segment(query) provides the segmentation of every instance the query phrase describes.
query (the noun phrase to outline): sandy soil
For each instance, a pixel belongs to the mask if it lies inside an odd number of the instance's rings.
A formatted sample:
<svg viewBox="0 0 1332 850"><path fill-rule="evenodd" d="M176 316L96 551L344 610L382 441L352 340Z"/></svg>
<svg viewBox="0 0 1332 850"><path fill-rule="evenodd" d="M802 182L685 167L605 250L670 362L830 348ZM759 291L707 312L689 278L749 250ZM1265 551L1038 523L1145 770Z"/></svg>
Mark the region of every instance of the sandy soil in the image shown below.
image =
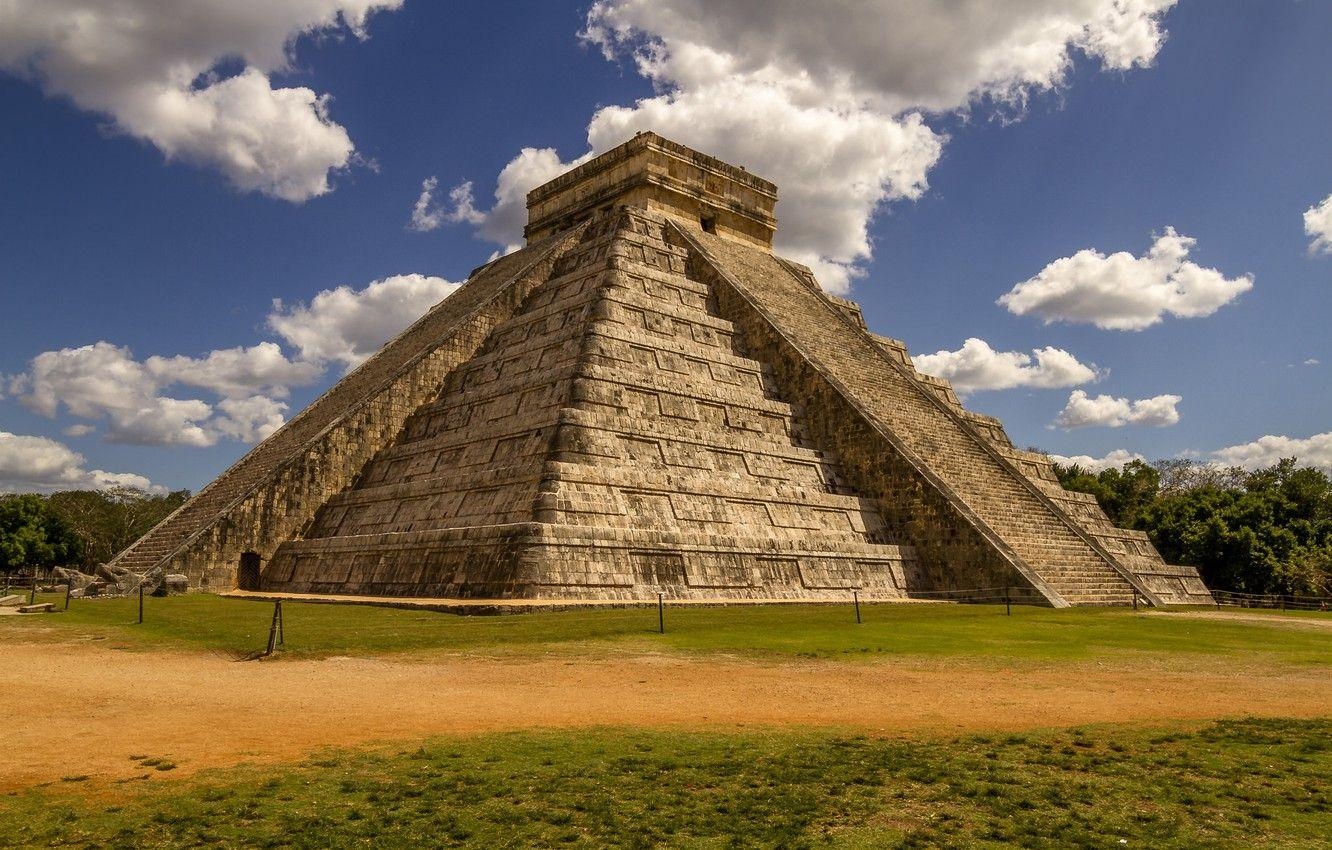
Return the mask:
<svg viewBox="0 0 1332 850"><path fill-rule="evenodd" d="M183 776L206 767L294 760L322 747L387 742L404 745L434 735L541 727L632 726L847 726L879 734L933 734L981 730L1011 730L1104 722L1158 722L1252 715L1332 716L1332 668L1236 671L1217 663L1200 670L1145 670L1127 662L1004 669L945 661L896 661L861 663L680 658L663 656L555 657L498 660L455 656L429 660L331 658L314 661L235 662L217 655L194 653L134 653L86 643L33 643L6 646L6 663L0 667L0 713L8 726L4 759L0 759L0 790L85 774L106 782L143 775L129 757L138 754L171 758L180 768L153 779Z"/></svg>
<svg viewBox="0 0 1332 850"><path fill-rule="evenodd" d="M1186 613L1174 611L1146 611L1147 616L1186 616L1191 619L1200 619L1252 622L1279 628L1332 632L1332 619L1319 614L1306 617L1253 611L1229 609L1224 611L1198 610L1190 610Z"/></svg>

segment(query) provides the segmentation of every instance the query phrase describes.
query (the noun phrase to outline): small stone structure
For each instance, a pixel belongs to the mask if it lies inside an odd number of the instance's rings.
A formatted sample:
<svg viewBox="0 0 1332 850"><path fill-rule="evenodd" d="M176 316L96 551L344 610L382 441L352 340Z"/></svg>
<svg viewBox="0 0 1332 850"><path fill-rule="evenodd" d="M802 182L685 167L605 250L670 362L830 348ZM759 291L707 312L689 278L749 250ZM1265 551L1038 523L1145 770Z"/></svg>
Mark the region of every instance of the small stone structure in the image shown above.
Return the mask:
<svg viewBox="0 0 1332 850"><path fill-rule="evenodd" d="M646 132L529 193L528 247L479 268L461 287L122 554L112 566L184 574L191 587L410 596L584 599L689 598L843 598L855 587L878 599L945 590L1010 587L1015 597L1052 605L1211 602L1195 570L1165 565L1143 533L1114 528L1090 496L1062 491L1045 456L1014 449L997 420L964 410L946 381L916 373L902 343L869 332L856 304L825 294L807 268L772 254L776 186L747 172Z"/></svg>

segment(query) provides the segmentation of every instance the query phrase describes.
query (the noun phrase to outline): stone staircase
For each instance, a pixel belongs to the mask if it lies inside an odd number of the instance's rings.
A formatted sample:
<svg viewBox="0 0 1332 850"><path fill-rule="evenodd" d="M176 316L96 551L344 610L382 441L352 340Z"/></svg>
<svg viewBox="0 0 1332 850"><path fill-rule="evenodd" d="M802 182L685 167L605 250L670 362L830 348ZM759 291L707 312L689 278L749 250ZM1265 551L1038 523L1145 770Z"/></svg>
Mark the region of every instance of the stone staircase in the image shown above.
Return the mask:
<svg viewBox="0 0 1332 850"><path fill-rule="evenodd" d="M875 506L841 484L835 457L805 442L799 405L780 399L766 365L743 352L733 324L717 315L709 287L684 277L685 250L664 242L662 224L632 209L592 217L579 244L566 252L510 318L496 324L471 358L458 364L442 381L438 393L406 418L399 434L369 461L351 487L328 498L300 539L281 544L261 577L262 589L300 592L650 598L663 591L673 598L843 598L851 587L881 598L901 598L915 553L886 539Z"/></svg>
<svg viewBox="0 0 1332 850"><path fill-rule="evenodd" d="M570 238L564 234L499 259L474 273L464 285L389 343L373 358L346 376L324 395L240 459L235 464L113 560L112 564L138 572L150 570L178 552L186 543L218 521L226 511L257 488L270 481L284 465L302 456L313 442L360 405L382 393L385 388L447 337L460 320L475 312L484 301L494 297L501 281L519 274L524 267L541 260Z"/></svg>
<svg viewBox="0 0 1332 850"><path fill-rule="evenodd" d="M856 304L823 293L808 269L771 254L777 187L745 171L647 132L529 193L528 246L475 271L466 283L117 558L119 567L185 573L196 590L231 589L243 563L246 580L326 592L648 599L660 586L672 594L796 598L876 587L885 595L1009 588L1020 598L1057 605L1129 604L1139 593L1154 604L1207 597L1195 570L1167 567L1142 533L1115 528L1088 496L1063 492L1045 457L1014 449L998 421L963 409L946 381L916 373L902 343L869 333Z"/></svg>
<svg viewBox="0 0 1332 850"><path fill-rule="evenodd" d="M196 532L219 515L235 499L268 477L276 461L280 463L281 457L276 450L257 457L247 455L225 475L194 496L150 532L114 559L112 564L137 572L146 572L170 556Z"/></svg>
<svg viewBox="0 0 1332 850"><path fill-rule="evenodd" d="M676 228L684 240L694 245L716 273L728 280L763 317L829 379L842 387L845 396L893 437L896 444L939 479L991 537L1000 540L1022 564L1034 572L1067 603L1077 605L1124 605L1132 602L1135 587L1039 490L1010 465L968 424L883 350L843 308L773 255L705 233ZM879 363L883 368L867 369L866 363Z"/></svg>

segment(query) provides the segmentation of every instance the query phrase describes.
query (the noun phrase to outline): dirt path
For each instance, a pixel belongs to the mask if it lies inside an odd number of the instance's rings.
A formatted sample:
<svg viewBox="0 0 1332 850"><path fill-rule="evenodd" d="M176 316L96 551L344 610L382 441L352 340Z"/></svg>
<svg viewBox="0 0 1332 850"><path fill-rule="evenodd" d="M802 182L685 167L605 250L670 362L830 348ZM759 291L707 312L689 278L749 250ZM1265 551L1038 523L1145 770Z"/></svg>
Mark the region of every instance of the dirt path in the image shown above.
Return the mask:
<svg viewBox="0 0 1332 850"><path fill-rule="evenodd" d="M1131 667L1097 664L1005 670L963 665L955 661L846 663L812 661L766 662L650 656L505 660L451 657L433 661L354 659L237 663L209 654L127 652L81 644L9 645L0 675L0 711L9 729L0 769L0 789L11 789L81 773L108 781L142 774L128 756L138 754L168 757L181 766L166 777L184 775L206 767L296 759L318 748L519 728L609 725L714 727L808 725L840 725L889 734L1035 728L1098 722L1153 722L1253 715L1332 716L1332 668L1234 671L1224 668L1146 673Z"/></svg>
<svg viewBox="0 0 1332 850"><path fill-rule="evenodd" d="M1259 623L1272 627L1332 632L1332 620L1320 614L1308 617L1280 615L1273 613L1263 613L1259 611L1248 612L1233 609L1225 611L1191 610L1186 612L1172 611L1147 611L1147 616L1185 616L1191 619L1203 619Z"/></svg>

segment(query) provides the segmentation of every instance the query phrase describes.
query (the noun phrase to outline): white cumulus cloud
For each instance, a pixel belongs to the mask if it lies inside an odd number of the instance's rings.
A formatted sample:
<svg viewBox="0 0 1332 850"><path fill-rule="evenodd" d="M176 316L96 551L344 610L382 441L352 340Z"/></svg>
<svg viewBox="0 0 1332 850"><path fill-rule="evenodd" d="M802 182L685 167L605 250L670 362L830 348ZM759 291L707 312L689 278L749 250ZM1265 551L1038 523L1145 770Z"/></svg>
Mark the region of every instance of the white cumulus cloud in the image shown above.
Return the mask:
<svg viewBox="0 0 1332 850"><path fill-rule="evenodd" d="M777 81L809 100L873 104L880 112L893 113L915 108L946 111L982 97L1011 101L1024 99L1030 91L1056 88L1064 82L1075 49L1095 58L1107 69L1120 70L1149 65L1165 40L1159 17L1175 0L1025 0L1000 4L939 2L935 0L883 0L813 4L799 0L732 0L723 5L702 0L598 0L589 12L584 36L609 56L630 48L640 72L651 79L697 89L727 75Z"/></svg>
<svg viewBox="0 0 1332 850"><path fill-rule="evenodd" d="M34 357L27 372L11 379L10 388L25 406L44 416L55 417L63 410L78 418L107 421L106 439L112 442L165 446L211 446L224 436L248 442L266 435L282 424L280 413L287 406L267 398L258 390L285 397L289 384L313 382L324 369L284 359L275 343L213 352L203 358L151 357L141 363L128 348L101 341L90 345L44 352ZM216 406L200 398L177 398L162 392L170 385L187 385L208 389L224 397ZM85 422L65 429L69 436L84 436L92 430Z"/></svg>
<svg viewBox="0 0 1332 850"><path fill-rule="evenodd" d="M1217 269L1205 268L1187 259L1196 241L1167 227L1144 256L1136 257L1126 251L1107 255L1090 248L1050 263L1035 276L1015 286L997 301L1014 314L1039 316L1046 324L1058 321L1092 324L1102 329L1140 330L1159 323L1166 314L1187 318L1208 316L1254 286L1251 275L1228 278Z"/></svg>
<svg viewBox="0 0 1332 850"><path fill-rule="evenodd" d="M1165 39L1160 17L1174 0L1028 0L1022 3L966 4L912 0L819 4L790 0L707 3L697 0L602 0L591 7L582 37L612 60L627 56L658 93L628 106L607 106L595 112L588 125L589 154L565 163L553 149L526 148L506 168L492 209L480 214L479 233L506 247L520 242L526 192L591 155L606 151L642 130L652 130L774 180L780 190L778 250L814 268L825 288L844 293L874 253L868 234L871 217L888 201L920 198L928 187L928 175L942 154L946 138L929 127L924 116L988 101L1019 110L1029 94L1062 86L1076 50L1114 71L1149 65Z"/></svg>
<svg viewBox="0 0 1332 850"><path fill-rule="evenodd" d="M1210 453L1210 459L1224 466L1238 466L1246 469L1253 470L1271 466L1282 458L1295 457L1300 466L1314 466L1332 475L1332 432L1324 432L1305 438L1294 438L1282 435L1266 435L1249 442L1223 448Z"/></svg>
<svg viewBox="0 0 1332 850"><path fill-rule="evenodd" d="M477 208L472 181L463 182L450 191L451 210L435 209L434 214L442 222L464 222L474 225L482 238L503 246L505 253L510 253L522 245L522 233L526 220L526 196L529 191L591 158L591 152L568 163L563 162L554 149L523 148L499 173L491 209L484 211Z"/></svg>
<svg viewBox="0 0 1332 850"><path fill-rule="evenodd" d="M1092 473L1098 473L1110 468L1119 468L1135 460L1145 462L1145 458L1140 454L1131 452L1125 449L1116 449L1101 457L1095 457L1086 455L1066 456L1054 454L1049 455L1052 460L1063 466L1068 467L1076 465Z"/></svg>
<svg viewBox="0 0 1332 850"><path fill-rule="evenodd" d="M423 180L420 194L414 206L408 228L418 232L427 232L435 230L448 223L458 223L463 222L478 225L485 223L486 216L475 208L471 181L467 181L453 188L449 193L450 208L443 207L437 199L438 178L433 176Z"/></svg>
<svg viewBox="0 0 1332 850"><path fill-rule="evenodd" d="M1303 213L1304 232L1312 239L1308 250L1311 255L1320 254L1332 254L1332 194L1307 210Z"/></svg>
<svg viewBox="0 0 1332 850"><path fill-rule="evenodd" d="M725 79L697 91L679 91L640 101L633 107L606 107L593 116L587 136L594 151L601 152L621 143L640 130L651 130L731 163L742 165L779 185L779 225L775 243L779 251L814 268L825 288L844 293L860 272L858 265L873 255L868 229L872 214L884 201L921 198L928 186L927 175L941 155L945 138L931 130L917 112L899 118L864 109L848 110L796 102L782 87Z"/></svg>
<svg viewBox="0 0 1332 850"><path fill-rule="evenodd" d="M392 276L373 282L358 290L345 285L319 292L308 304L285 305L277 300L267 320L269 328L298 350L302 360L320 363L336 361L350 369L377 352L382 345L458 288L459 284L435 277L412 273Z"/></svg>
<svg viewBox="0 0 1332 850"><path fill-rule="evenodd" d="M85 458L58 441L44 437L21 435L0 431L0 493L27 492L47 493L59 490L82 489L108 489L116 487L131 487L160 493L164 489L154 486L147 477L130 473L113 473L97 469L87 470Z"/></svg>
<svg viewBox="0 0 1332 850"><path fill-rule="evenodd" d="M994 390L1018 387L1063 388L1095 381L1101 376L1094 364L1083 364L1073 355L1065 350L1049 347L1034 350L1029 354L1017 351L998 352L982 339L968 338L960 349L953 351L942 350L935 353L913 356L913 363L920 372L948 379L959 393L966 393L979 390Z"/></svg>
<svg viewBox="0 0 1332 850"><path fill-rule="evenodd" d="M116 131L150 142L167 157L218 169L240 191L255 191L296 203L330 192L329 175L353 162L354 146L346 130L328 116L329 97L304 87L273 88L270 75L290 69L294 42L303 35L350 33L363 38L368 17L375 11L398 8L403 0L267 0L263 2L162 2L158 0L9 0L0 4L0 69L34 81L48 94L67 97L80 108L109 116ZM243 65L234 76L219 75L219 63L238 61Z"/></svg>
<svg viewBox="0 0 1332 850"><path fill-rule="evenodd" d="M218 433L243 443L255 443L266 438L281 427L285 421L284 414L288 408L287 404L262 395L257 395L244 398L224 398L215 405L220 414L211 422L211 427Z"/></svg>
<svg viewBox="0 0 1332 850"><path fill-rule="evenodd" d="M13 380L11 388L30 409L49 417L56 417L62 406L75 417L108 420L107 439L113 442L149 445L209 446L217 440L205 425L212 413L212 406L199 399L180 399L158 395L162 383L125 348L103 341L90 345L44 352L32 359L29 372Z"/></svg>
<svg viewBox="0 0 1332 850"><path fill-rule="evenodd" d="M275 342L262 342L251 347L240 347L212 351L202 358L151 356L143 364L150 375L164 383L176 383L207 389L227 398L244 398L259 391L278 396L287 396L289 386L306 386L317 380L325 370L320 364L288 359Z"/></svg>
<svg viewBox="0 0 1332 850"><path fill-rule="evenodd" d="M1054 424L1066 429L1097 426L1104 427L1122 427L1128 425L1140 425L1162 427L1177 424L1181 419L1176 406L1183 400L1180 395L1165 394L1141 400L1131 400L1103 394L1091 398L1083 390L1073 390L1065 406L1057 417Z"/></svg>
<svg viewBox="0 0 1332 850"><path fill-rule="evenodd" d="M350 369L375 353L383 344L456 289L458 284L419 274L389 276L359 289L343 286L319 292L309 303L286 307L276 300L267 320L270 329L297 352L289 357L278 342L269 340L252 345L211 351L199 357L183 355L136 358L129 348L105 341L40 353L30 361L28 370L5 381L8 391L31 410L54 419L62 414L105 423L103 436L109 442L161 446L210 446L225 438L248 444L264 439L284 424L291 387L312 385L324 377L332 361ZM86 421L63 427L65 436L86 437L98 429ZM198 398L201 390L216 398Z"/></svg>

